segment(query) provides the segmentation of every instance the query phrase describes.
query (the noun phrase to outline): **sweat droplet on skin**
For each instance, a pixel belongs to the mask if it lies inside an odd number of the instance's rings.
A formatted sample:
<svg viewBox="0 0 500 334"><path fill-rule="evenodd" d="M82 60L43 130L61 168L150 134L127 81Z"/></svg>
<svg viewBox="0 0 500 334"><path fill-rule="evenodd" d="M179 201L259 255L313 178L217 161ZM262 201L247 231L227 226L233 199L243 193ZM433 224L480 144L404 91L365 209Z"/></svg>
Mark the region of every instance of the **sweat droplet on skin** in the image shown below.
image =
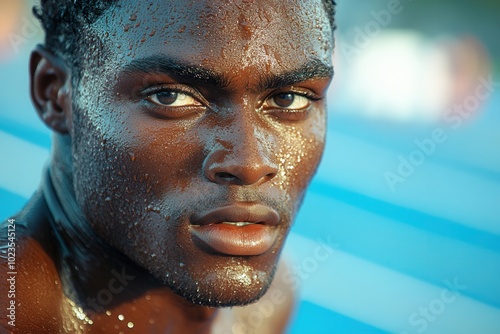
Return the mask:
<svg viewBox="0 0 500 334"><path fill-rule="evenodd" d="M130 163L129 157L126 156L127 153L123 154L122 156L122 152L119 153L120 158L124 160L124 161L128 161L128 165L133 172L135 170L131 168L137 168L142 167L143 161L144 159L149 160L151 156L145 153L138 152L137 155L140 156L139 161L142 164L139 166L135 166L133 167L131 166L135 164ZM142 204L140 200L143 199L146 201L150 202L152 197L153 196L148 196L146 200L146 198L141 198L141 191L137 191L139 189L142 190L143 188L134 189L136 193L134 194L137 199L136 204L138 208L137 210L136 210L141 217L142 219L142 212L141 212L147 204L148 203ZM132 29L132 32L128 33L129 38L131 33L137 34L140 38L140 36L143 32L147 35L148 31L143 31L146 30L142 28L140 29ZM155 222L160 221L161 216L157 216L153 214L149 214L151 215L147 215L147 218L156 219ZM162 254L155 259L155 261L151 260L152 266L156 267L160 260L160 257L163 257ZM153 173L154 174L152 178L153 180L157 179L157 172L158 172L155 168L157 167L149 169L147 169ZM285 153L283 156L284 162L283 160L283 164L285 167L287 163L287 159L291 158L289 157L291 156L286 157ZM144 171L140 170L139 171L135 171L139 177L140 179L142 172ZM145 25L141 26L143 27L149 25L148 19L144 19ZM164 205L163 202L160 206L162 207L162 213L165 212L170 212L165 210L164 209ZM178 268L179 273L180 272L184 271L188 268ZM175 34L175 29L176 31L175 26L171 29L173 34L174 36ZM113 198L117 197L116 202L120 201L120 198L112 194ZM177 215L177 214L174 213L172 217L174 218L172 220L176 219ZM129 15L124 15L126 16L123 16L125 22L126 20ZM175 262L171 261L169 265L175 265ZM135 147L132 145L127 145L123 147ZM155 196L157 193L156 191L160 189L159 187L155 189ZM149 184L144 184L144 188L148 187ZM141 259L145 258L147 256L145 256L140 255ZM252 280L256 280L256 279L253 274L252 276ZM121 323L122 329L126 323ZM137 18L138 20L142 20L142 16ZM178 261L183 259L182 258L178 258L177 264L178 263L180 262ZM201 277L194 277L201 280L203 278ZM229 293L234 290L232 290L228 289L228 293ZM158 168L158 170L163 170L163 166L162 168ZM269 22L273 21L269 17ZM274 59L274 57L270 55L270 58ZM163 32L159 30L159 34L161 32L163 35ZM161 35L157 34L157 38ZM290 172L286 175L290 176ZM145 223L145 227L149 226ZM129 11L128 14L131 14L131 11ZM176 205L173 202L172 206ZM270 51L271 55L272 53L272 49ZM112 316L114 317L117 315L115 314ZM121 27L117 27L118 30ZM140 56L140 53L138 53L138 56ZM119 189L117 188L118 192L119 194ZM121 218L119 215L117 218ZM176 222L172 222L173 225ZM173 268L169 268L170 271ZM132 207L133 202L130 206ZM134 220L139 218L136 217ZM155 166L159 166L161 165L157 165ZM150 255L151 251L149 251ZM161 254L160 252L159 250L159 254ZM191 267L191 263L190 261L190 265ZM127 152L128 150L124 151ZM286 57L283 58L286 59ZM160 191L157 192L160 193ZM274 249L273 252L274 254ZM184 269L182 270L179 269Z"/></svg>
<svg viewBox="0 0 500 334"><path fill-rule="evenodd" d="M157 207L153 205L148 205L146 208L146 212L153 212L160 213L160 208Z"/></svg>

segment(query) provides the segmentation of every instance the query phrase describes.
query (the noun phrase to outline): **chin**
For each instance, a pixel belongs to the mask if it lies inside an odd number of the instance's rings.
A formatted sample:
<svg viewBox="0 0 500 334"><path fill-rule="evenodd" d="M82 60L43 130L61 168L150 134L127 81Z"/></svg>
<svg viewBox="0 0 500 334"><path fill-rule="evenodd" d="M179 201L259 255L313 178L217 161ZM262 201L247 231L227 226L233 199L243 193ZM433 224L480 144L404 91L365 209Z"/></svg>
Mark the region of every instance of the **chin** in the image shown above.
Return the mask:
<svg viewBox="0 0 500 334"><path fill-rule="evenodd" d="M231 266L227 266L216 268L202 274L171 274L164 278L163 283L179 296L191 303L211 307L223 307L244 306L258 301L266 292L269 288L273 280L276 270L276 263L268 271L261 271L242 263L245 262L234 259L235 264Z"/></svg>

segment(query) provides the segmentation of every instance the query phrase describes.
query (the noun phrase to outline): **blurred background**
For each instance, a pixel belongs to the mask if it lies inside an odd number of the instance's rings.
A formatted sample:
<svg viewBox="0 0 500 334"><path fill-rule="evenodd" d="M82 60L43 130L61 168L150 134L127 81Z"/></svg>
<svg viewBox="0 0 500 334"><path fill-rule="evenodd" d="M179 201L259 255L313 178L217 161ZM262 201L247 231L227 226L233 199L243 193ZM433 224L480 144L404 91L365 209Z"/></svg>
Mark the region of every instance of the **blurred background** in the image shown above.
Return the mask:
<svg viewBox="0 0 500 334"><path fill-rule="evenodd" d="M329 93L329 125L326 154L287 243L286 254L292 270L287 277L276 278L292 282L300 296L289 333L439 333L500 334L500 39L500 2L496 0L359 0L355 1L339 0L337 20L336 77ZM31 12L32 1L0 0L0 206L0 219L6 218L20 209L36 188L50 149L50 133L36 116L28 96L28 61L31 48L42 40L43 34ZM260 318L256 316L240 332L249 334Z"/></svg>

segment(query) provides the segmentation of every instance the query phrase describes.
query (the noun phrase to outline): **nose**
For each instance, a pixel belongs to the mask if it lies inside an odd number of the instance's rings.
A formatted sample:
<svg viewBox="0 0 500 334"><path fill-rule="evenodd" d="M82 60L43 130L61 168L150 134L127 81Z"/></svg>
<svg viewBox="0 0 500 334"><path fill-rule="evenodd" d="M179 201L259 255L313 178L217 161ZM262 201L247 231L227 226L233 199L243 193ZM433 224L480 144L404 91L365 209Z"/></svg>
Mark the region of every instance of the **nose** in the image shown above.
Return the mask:
<svg viewBox="0 0 500 334"><path fill-rule="evenodd" d="M259 131L257 123L242 117L234 122L228 127L221 131L224 135L218 136L215 140L216 144L205 159L203 168L205 176L212 182L220 184L247 185L260 185L274 178L278 172L278 165L273 160L272 148L274 143L271 135L266 136Z"/></svg>

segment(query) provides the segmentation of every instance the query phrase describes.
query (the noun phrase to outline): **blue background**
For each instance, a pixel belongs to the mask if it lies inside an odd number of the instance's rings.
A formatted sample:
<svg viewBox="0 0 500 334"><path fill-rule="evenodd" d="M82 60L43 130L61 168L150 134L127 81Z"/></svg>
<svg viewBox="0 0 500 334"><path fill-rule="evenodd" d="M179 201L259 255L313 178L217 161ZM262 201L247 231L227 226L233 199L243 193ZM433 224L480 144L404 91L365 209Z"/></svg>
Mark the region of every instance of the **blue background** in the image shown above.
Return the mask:
<svg viewBox="0 0 500 334"><path fill-rule="evenodd" d="M289 333L470 333L479 334L500 333L500 93L498 84L479 110L456 129L441 121L420 122L411 119L404 121L389 117L367 117L353 97L339 96L356 78L346 81L339 77L330 94L327 147L322 164L311 186L286 247L285 255L300 284L298 304ZM41 171L50 151L50 133L37 118L28 96L28 52L41 37L39 30L17 49L6 50L0 60L0 219L6 218L21 208L38 184ZM498 26L500 9L489 1L475 2L422 1L419 5L406 2L411 7L391 22L391 29L412 29L427 37L445 32L451 35L472 34L485 45L494 70L498 54ZM342 1L339 7L339 42L352 42L354 29L368 23L370 10L385 8L387 1L360 1L353 5ZM414 142L429 139L437 128L447 135L413 172L391 188L385 177L387 171L396 173L402 157L406 159L419 148ZM435 3L441 4L438 13L446 13L446 23L427 17L436 12ZM462 21L471 12L474 19ZM493 72L493 81L498 82L498 75ZM489 27L497 27L495 35Z"/></svg>

